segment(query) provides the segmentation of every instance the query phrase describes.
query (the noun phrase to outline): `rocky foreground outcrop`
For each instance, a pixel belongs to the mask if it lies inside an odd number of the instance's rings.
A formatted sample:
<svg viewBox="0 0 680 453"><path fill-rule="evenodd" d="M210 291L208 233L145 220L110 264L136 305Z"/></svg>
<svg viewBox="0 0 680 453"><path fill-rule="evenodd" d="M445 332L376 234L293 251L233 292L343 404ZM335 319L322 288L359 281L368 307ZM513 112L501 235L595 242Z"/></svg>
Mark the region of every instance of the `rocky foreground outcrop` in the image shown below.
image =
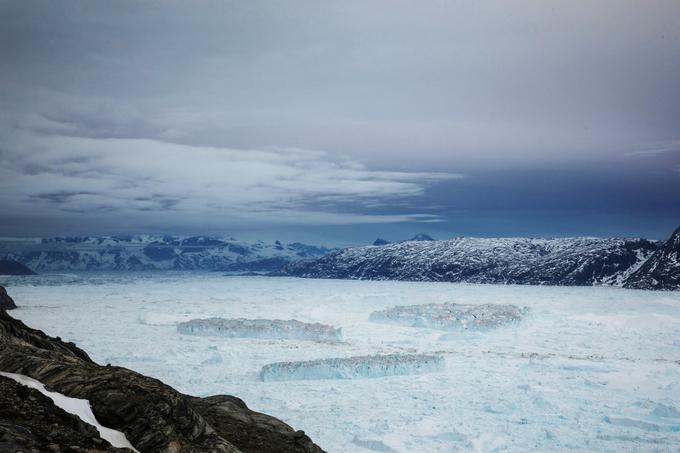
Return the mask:
<svg viewBox="0 0 680 453"><path fill-rule="evenodd" d="M83 422L79 417L68 413L55 405L52 401L37 390L29 388L8 378L0 376L0 452L49 452L68 451L76 453L117 452L129 452L129 450L111 447L108 443L100 438L97 430L93 426Z"/></svg>
<svg viewBox="0 0 680 453"><path fill-rule="evenodd" d="M297 431L276 418L252 411L239 398L223 395L201 398L184 395L160 381L121 367L98 365L82 350L75 345L49 336L38 330L32 329L0 309L0 371L22 374L44 383L51 390L76 398L88 400L97 419L103 426L122 431L139 452L180 453L236 452L253 453L314 453L323 452L301 431ZM16 385L4 378L0 384L9 391L0 391L0 451L74 452L96 450L117 452L108 443L28 390L21 393L36 398L28 400L24 406L27 412L20 416L12 408L16 406ZM39 420L44 420L49 428L38 428Z"/></svg>

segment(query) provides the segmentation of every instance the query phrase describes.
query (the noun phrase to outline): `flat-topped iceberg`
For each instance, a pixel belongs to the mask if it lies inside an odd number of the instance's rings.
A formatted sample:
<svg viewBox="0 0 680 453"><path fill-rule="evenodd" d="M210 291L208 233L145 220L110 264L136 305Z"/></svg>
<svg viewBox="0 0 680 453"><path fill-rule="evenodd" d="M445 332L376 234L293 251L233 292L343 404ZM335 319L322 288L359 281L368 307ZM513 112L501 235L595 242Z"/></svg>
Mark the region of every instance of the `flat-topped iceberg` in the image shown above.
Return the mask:
<svg viewBox="0 0 680 453"><path fill-rule="evenodd" d="M405 306L397 306L371 313L369 320L374 322L399 324L414 327L424 327L445 330L484 330L518 322L527 312L529 308L511 305L483 304L479 305L467 304L443 303L445 304L432 304Z"/></svg>
<svg viewBox="0 0 680 453"><path fill-rule="evenodd" d="M280 362L265 365L260 372L261 381L313 380L318 379L352 379L419 374L442 371L445 365L444 358L436 355L414 354L389 354L383 355L359 356L344 358L331 358L306 361Z"/></svg>
<svg viewBox="0 0 680 453"><path fill-rule="evenodd" d="M242 318L231 319L214 317L205 319L195 319L179 323L176 330L182 334L204 336L211 336L271 339L287 339L336 342L342 340L341 328L336 328L332 326L318 323L306 323L295 320L246 319Z"/></svg>

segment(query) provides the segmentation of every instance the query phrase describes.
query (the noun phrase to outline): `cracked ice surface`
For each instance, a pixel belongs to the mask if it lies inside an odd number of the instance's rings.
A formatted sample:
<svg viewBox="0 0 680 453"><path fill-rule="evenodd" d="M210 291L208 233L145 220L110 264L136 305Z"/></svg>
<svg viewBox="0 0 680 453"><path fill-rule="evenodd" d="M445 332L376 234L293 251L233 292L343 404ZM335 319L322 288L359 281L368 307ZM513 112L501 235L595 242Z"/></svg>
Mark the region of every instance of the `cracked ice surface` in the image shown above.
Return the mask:
<svg viewBox="0 0 680 453"><path fill-rule="evenodd" d="M431 304L404 306L398 306L371 313L369 320L374 322L391 323L416 327L425 327L444 330L457 330L462 329L481 330L493 328L512 323L519 322L528 309L512 305L482 304L478 305L445 303L443 304Z"/></svg>
<svg viewBox="0 0 680 453"><path fill-rule="evenodd" d="M556 451L597 452L675 452L680 444L680 292L655 292L606 287L567 287L330 280L253 277L227 277L211 273L99 273L1 278L19 308L10 314L52 335L78 343L96 362L124 366L160 379L184 393L203 396L225 393L240 396L252 409L274 415L307 433L329 453L422 452L552 452ZM266 364L381 354L422 354L444 356L444 369L436 373L356 379L261 381L258 373ZM368 321L370 313L398 305L451 303L528 306L531 314L522 321L498 329L445 331ZM342 326L343 342L284 341L177 334L176 323L209 317L295 319L303 322Z"/></svg>
<svg viewBox="0 0 680 453"><path fill-rule="evenodd" d="M309 361L279 362L265 365L260 372L260 380L265 381L307 380L322 379L350 379L422 374L444 370L444 360L441 356L417 354L389 354L387 355L378 355L320 359Z"/></svg>
<svg viewBox="0 0 680 453"><path fill-rule="evenodd" d="M342 341L341 329L328 325L317 323L306 323L295 320L243 319L245 318L229 319L215 317L206 319L193 319L189 321L182 322L177 325L177 331L182 334L204 336L213 336L270 339L290 339L320 341Z"/></svg>

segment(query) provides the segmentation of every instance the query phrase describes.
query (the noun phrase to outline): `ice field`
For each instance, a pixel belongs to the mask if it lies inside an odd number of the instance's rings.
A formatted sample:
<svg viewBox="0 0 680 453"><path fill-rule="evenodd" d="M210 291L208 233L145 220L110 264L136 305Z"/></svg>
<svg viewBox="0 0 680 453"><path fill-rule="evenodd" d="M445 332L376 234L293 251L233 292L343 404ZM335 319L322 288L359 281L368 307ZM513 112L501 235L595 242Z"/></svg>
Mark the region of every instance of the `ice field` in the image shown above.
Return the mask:
<svg viewBox="0 0 680 453"><path fill-rule="evenodd" d="M278 417L303 431L328 452L575 451L680 451L680 293L635 291L606 287L546 287L326 280L261 277L230 277L215 273L164 273L134 275L101 273L0 278L20 308L10 313L34 327L77 343L99 362L124 366L161 379L182 392L199 395L226 393L241 397L252 408ZM390 307L446 303L465 304L503 304L529 308L519 321L484 330L449 330L369 321L370 314ZM353 363L342 359L395 354L443 357L442 366L424 373L392 376L350 375L342 379L260 380L260 370L276 362ZM341 342L187 335L177 332L177 323L212 317L283 320L325 324L343 329Z"/></svg>

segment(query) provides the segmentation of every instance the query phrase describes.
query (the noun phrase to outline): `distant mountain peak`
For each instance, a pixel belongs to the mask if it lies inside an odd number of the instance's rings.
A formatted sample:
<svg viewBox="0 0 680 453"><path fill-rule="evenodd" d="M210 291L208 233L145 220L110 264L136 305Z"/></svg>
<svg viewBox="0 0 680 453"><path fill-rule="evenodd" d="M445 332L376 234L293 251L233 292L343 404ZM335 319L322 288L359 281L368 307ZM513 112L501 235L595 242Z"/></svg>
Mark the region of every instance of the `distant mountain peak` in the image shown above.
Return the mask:
<svg viewBox="0 0 680 453"><path fill-rule="evenodd" d="M635 272L625 281L625 286L629 288L644 289L676 290L680 289L680 227L673 232L671 236L656 253L655 253Z"/></svg>
<svg viewBox="0 0 680 453"><path fill-rule="evenodd" d="M380 246L390 244L390 242L386 240L381 238L377 238L373 243L372 245L376 246Z"/></svg>
<svg viewBox="0 0 680 453"><path fill-rule="evenodd" d="M11 259L0 259L0 275L34 275L35 273L33 270L21 263Z"/></svg>
<svg viewBox="0 0 680 453"><path fill-rule="evenodd" d="M422 232L417 234L408 241L434 241L435 239L428 235L429 234L423 233Z"/></svg>

